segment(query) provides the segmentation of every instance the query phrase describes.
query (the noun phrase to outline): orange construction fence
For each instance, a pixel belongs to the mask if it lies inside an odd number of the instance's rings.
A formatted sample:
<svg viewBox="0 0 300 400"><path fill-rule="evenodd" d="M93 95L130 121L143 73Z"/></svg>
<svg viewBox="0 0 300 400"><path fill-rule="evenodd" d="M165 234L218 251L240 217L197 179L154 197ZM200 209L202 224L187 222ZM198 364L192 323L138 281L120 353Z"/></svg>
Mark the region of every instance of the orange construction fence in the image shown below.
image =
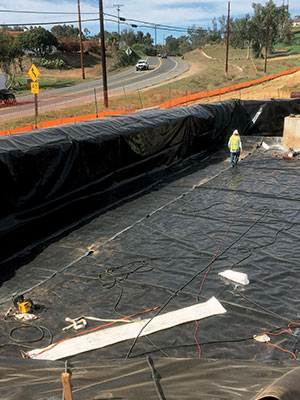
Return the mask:
<svg viewBox="0 0 300 400"><path fill-rule="evenodd" d="M155 107L162 109L174 107L189 102L232 92L271 80L276 78L294 73L300 71L299 67L291 69L266 76L253 80L214 90L208 91L204 91L187 95L186 96L170 100ZM97 114L93 114L77 116L55 120L51 120L38 123L36 127L35 124L23 127L9 130L0 131L0 136L30 131L36 128L39 129L67 124L73 124L81 121L85 121L98 118L102 118L108 116L131 113L138 111L136 110L127 111L125 110L116 110L118 111L106 112L101 112Z"/></svg>

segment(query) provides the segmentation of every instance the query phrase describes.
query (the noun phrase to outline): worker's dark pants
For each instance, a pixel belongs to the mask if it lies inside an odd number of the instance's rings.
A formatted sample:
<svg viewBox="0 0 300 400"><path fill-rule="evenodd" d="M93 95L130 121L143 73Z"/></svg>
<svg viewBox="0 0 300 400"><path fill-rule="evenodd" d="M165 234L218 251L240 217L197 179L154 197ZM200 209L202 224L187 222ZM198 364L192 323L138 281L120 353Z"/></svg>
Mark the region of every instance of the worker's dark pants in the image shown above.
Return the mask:
<svg viewBox="0 0 300 400"><path fill-rule="evenodd" d="M230 152L231 165L233 166L238 163L240 154L240 151L236 152Z"/></svg>

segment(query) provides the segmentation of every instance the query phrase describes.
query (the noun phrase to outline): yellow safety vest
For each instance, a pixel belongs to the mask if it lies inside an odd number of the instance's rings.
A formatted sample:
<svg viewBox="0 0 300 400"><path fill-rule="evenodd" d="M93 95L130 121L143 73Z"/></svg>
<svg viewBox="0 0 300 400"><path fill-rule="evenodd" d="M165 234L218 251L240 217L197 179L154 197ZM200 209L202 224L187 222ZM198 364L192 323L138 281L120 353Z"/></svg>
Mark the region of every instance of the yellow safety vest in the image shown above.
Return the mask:
<svg viewBox="0 0 300 400"><path fill-rule="evenodd" d="M240 136L238 135L233 134L230 138L229 143L229 148L231 152L237 152L240 148Z"/></svg>

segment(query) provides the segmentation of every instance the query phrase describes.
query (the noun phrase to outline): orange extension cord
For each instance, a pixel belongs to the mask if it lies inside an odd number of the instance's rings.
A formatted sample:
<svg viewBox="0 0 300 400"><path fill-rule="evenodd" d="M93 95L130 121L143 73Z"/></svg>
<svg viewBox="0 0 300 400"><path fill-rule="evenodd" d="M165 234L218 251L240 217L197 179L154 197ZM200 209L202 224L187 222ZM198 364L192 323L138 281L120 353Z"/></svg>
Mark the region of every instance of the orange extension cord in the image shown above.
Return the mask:
<svg viewBox="0 0 300 400"><path fill-rule="evenodd" d="M266 335L274 336L278 336L284 333L293 334L292 328L291 328L293 325L300 326L300 323L294 322L290 322L288 325L288 329L284 330L281 331L277 333L265 332L261 333L261 335L268 334ZM265 341L264 343L269 344L267 345L272 346L279 349L279 350L283 351L292 355L294 360L298 359L297 358L295 354L296 353L294 353L279 346L275 344Z"/></svg>
<svg viewBox="0 0 300 400"><path fill-rule="evenodd" d="M110 326L117 323L119 321L114 321L109 323L101 325L91 329L83 331L71 337L68 337L61 340L44 349L35 355L36 356L37 356L53 348L59 344L66 341L84 334L90 333L98 330L105 327ZM121 320L125 320L136 317L137 316L158 309L158 307L152 307L154 308L147 309L138 313L134 314L121 318ZM23 358L30 358L28 352L23 354Z"/></svg>

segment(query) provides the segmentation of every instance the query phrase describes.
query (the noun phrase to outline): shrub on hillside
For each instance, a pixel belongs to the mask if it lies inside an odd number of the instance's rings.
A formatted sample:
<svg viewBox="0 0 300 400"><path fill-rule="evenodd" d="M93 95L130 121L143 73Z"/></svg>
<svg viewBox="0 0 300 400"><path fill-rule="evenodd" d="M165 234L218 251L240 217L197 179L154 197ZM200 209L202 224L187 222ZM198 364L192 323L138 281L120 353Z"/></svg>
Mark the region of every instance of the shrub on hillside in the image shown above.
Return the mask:
<svg viewBox="0 0 300 400"><path fill-rule="evenodd" d="M131 49L142 57L145 53L146 55L146 45L141 43L136 43L132 45Z"/></svg>
<svg viewBox="0 0 300 400"><path fill-rule="evenodd" d="M112 54L113 62L108 70L112 71L117 69L120 67L128 66L131 65L135 65L140 56L133 51L132 52L129 57L125 52L126 51L116 51L112 52Z"/></svg>
<svg viewBox="0 0 300 400"><path fill-rule="evenodd" d="M75 53L79 51L80 51L80 45L79 41L77 41L67 38L63 38L58 41L58 50L64 53Z"/></svg>
<svg viewBox="0 0 300 400"><path fill-rule="evenodd" d="M90 53L101 54L100 42L99 44L96 40L91 40L84 43L84 50Z"/></svg>
<svg viewBox="0 0 300 400"><path fill-rule="evenodd" d="M44 68L51 69L61 69L65 67L66 65L65 61L59 58L50 59L42 58L32 58L32 62L37 66L46 67Z"/></svg>

